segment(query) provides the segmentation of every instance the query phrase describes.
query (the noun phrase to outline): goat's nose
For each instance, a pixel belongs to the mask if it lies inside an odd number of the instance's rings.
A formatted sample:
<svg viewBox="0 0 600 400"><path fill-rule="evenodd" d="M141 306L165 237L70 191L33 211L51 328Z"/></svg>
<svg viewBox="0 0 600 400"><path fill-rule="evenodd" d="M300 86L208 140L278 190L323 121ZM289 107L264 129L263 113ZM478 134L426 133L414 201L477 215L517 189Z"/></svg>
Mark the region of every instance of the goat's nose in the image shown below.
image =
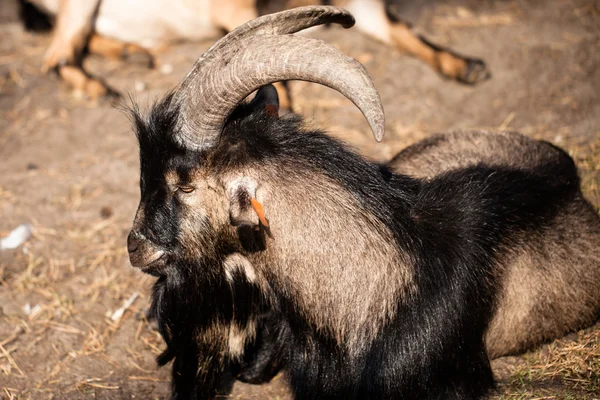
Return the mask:
<svg viewBox="0 0 600 400"><path fill-rule="evenodd" d="M133 253L138 249L139 245L139 239L137 239L134 235L132 231L128 236L127 241L127 249L129 253Z"/></svg>

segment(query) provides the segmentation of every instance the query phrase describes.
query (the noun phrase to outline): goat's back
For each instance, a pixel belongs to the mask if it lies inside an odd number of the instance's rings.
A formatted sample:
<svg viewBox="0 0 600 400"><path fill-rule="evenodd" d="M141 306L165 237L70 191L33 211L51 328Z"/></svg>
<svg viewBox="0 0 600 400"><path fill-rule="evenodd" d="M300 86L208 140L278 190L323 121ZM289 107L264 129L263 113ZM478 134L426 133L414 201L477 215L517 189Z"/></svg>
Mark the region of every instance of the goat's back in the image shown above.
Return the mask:
<svg viewBox="0 0 600 400"><path fill-rule="evenodd" d="M489 166L498 166L530 171L534 171L545 165L559 163L564 164L565 169L569 167L572 161L564 151L546 142L537 141L517 133L511 132L458 131L447 133L437 134L416 143L410 146L399 153L386 165L396 172L419 178L431 178L447 171L483 164ZM573 165L571 172L576 176L577 172Z"/></svg>
<svg viewBox="0 0 600 400"><path fill-rule="evenodd" d="M592 324L600 314L600 217L578 190L559 210L555 216L539 231L525 235L515 233L518 237L514 245L499 257L498 265L501 270L503 286L494 317L490 324L487 335L487 349L491 358L518 352L527 348ZM445 172L477 165L518 169L546 177L548 170L561 170L559 176L547 176L548 179L578 180L577 171L572 159L562 150L548 143L537 141L515 133L492 133L480 132L457 132L435 135L400 152L388 165L392 171L420 178L432 178Z"/></svg>

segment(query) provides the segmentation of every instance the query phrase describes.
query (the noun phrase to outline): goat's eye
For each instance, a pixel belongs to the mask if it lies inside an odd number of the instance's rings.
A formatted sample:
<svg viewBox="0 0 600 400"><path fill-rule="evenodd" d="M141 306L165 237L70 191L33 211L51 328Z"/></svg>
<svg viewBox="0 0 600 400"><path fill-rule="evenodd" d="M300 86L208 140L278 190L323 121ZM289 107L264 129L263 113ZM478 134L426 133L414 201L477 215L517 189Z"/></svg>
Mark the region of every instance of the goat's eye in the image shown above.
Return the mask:
<svg viewBox="0 0 600 400"><path fill-rule="evenodd" d="M195 189L194 187L188 186L179 186L178 189L179 190L185 193L190 193L194 191Z"/></svg>

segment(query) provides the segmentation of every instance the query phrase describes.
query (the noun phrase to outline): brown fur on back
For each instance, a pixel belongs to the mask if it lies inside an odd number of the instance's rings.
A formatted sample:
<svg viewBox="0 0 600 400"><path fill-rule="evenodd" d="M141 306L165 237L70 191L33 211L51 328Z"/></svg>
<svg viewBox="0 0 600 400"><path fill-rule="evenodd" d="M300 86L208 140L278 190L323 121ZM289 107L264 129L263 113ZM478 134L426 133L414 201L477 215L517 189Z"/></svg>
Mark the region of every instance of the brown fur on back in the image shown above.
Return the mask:
<svg viewBox="0 0 600 400"><path fill-rule="evenodd" d="M388 163L388 167L397 172L420 178L430 178L443 172L480 164L531 169L562 157L563 152L547 143L536 141L514 132L457 131L448 133L436 134L409 147L400 152Z"/></svg>
<svg viewBox="0 0 600 400"><path fill-rule="evenodd" d="M591 325L600 315L600 217L580 192L554 219L550 226L535 236L519 238L518 245L508 250L507 255L499 261L503 276L503 291L494 317L487 332L486 342L489 356L493 358L516 353L543 342L557 338L569 332ZM395 172L421 178L431 178L441 173L480 164L532 170L565 156L563 152L548 143L540 142L512 132L491 133L478 131L474 132L455 132L435 135L403 150L389 162L388 167Z"/></svg>

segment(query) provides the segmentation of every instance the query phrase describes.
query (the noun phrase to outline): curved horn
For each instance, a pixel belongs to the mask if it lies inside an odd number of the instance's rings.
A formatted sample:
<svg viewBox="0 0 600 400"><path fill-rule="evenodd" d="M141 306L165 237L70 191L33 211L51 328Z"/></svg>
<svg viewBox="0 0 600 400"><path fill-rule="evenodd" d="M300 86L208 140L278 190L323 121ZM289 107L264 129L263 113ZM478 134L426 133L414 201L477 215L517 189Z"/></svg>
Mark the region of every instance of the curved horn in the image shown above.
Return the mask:
<svg viewBox="0 0 600 400"><path fill-rule="evenodd" d="M306 6L266 15L259 17L239 26L217 42L212 46L199 58L195 64L197 66L212 55L217 54L224 48L229 49L234 48L235 44L240 40L250 36L261 35L275 35L292 34L311 27L324 24L333 23L339 24L345 28L351 28L355 23L355 19L349 12L342 8L327 6Z"/></svg>
<svg viewBox="0 0 600 400"><path fill-rule="evenodd" d="M363 66L355 60L346 56L334 47L320 40L290 35L254 35L246 34L233 39L236 45L230 47L224 47L218 44L212 47L221 50L199 59L191 73L186 78L176 94L176 99L180 102L181 110L178 134L181 141L188 147L199 149L210 147L217 139L227 118L237 105L249 94L260 87L276 81L294 79L319 83L339 91L353 102L363 113L370 124L376 139L380 142L384 133L384 114L379 96ZM253 29L245 25L233 31L248 32ZM267 17L276 19L277 13ZM291 21L290 26L299 26ZM293 32L298 29L290 28Z"/></svg>
<svg viewBox="0 0 600 400"><path fill-rule="evenodd" d="M222 38L209 48L196 62L181 84L176 96L184 96L191 90L197 74L208 64L216 59L221 59L240 48L239 42L246 37L258 35L270 35L291 34L315 26L328 23L336 23L342 25L345 29L353 26L355 22L354 17L347 11L338 7L324 6L306 6L262 16L241 25Z"/></svg>

